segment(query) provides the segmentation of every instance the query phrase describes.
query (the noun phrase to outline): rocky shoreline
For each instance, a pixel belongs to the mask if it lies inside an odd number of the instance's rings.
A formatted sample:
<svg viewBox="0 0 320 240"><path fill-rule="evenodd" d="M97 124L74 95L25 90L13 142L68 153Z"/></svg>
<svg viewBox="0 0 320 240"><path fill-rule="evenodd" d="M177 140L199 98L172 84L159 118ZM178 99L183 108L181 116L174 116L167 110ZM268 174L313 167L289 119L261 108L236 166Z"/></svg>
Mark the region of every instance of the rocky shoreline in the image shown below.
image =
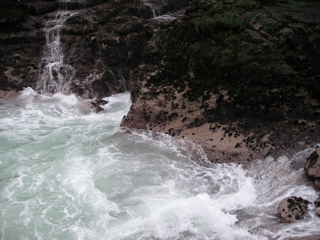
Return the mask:
<svg viewBox="0 0 320 240"><path fill-rule="evenodd" d="M100 99L113 94L129 90L131 94L132 104L129 114L123 120L120 126L163 133L195 143L202 148L212 163L238 163L248 167L254 160L278 155L284 152L320 143L320 14L320 5L317 1L261 0L227 0L163 2L155 7L163 14L173 13L171 20L154 18L151 4L158 4L153 1L143 4L138 1L78 1L61 6L57 1L35 1L17 3L3 1L0 23L0 100L7 100L13 97L26 86L40 91L39 80L43 66L42 61L45 43L44 22L54 17L60 7L81 10L67 19L61 30L61 42L64 54L64 62L77 69L66 93L74 93L83 98L97 98L92 107L98 111ZM314 187L319 191L319 169L315 167L315 174L306 173L315 182ZM319 150L315 151L308 166L318 167ZM307 203L290 197L289 205L292 201Z"/></svg>
<svg viewBox="0 0 320 240"><path fill-rule="evenodd" d="M320 7L319 3L312 1L221 1L187 3L182 1L174 5L164 2L161 10L163 14L172 11L184 11L185 15L181 15L174 21L161 21L152 18L152 12L149 6L124 0L115 2L95 1L88 1L85 8L67 20L61 31L61 40L64 53L64 62L77 70L68 90L84 98L101 98L127 90L131 91L133 105L129 114L122 122L122 126L166 133L179 138L184 138L199 144L212 162L237 162L245 164L256 158L262 159L279 152L319 143L320 121L319 83L320 75L318 64L320 60L320 18L316 13ZM0 79L2 91L20 91L26 86L37 90L42 68L41 62L45 38L43 22L54 14L59 6L53 1L40 2L32 1L25 5L4 6L9 8L16 7L17 17L1 18Z"/></svg>
<svg viewBox="0 0 320 240"><path fill-rule="evenodd" d="M279 152L319 143L320 117L320 70L318 66L320 59L320 18L316 13L320 8L320 4L314 1L235 1L231 0L189 3L184 15L173 21L160 21L152 18L151 6L124 1L115 2L91 1L80 3L87 8L68 18L61 31L61 40L64 53L64 61L77 70L68 90L84 98L102 98L118 92L130 90L133 104L129 114L122 122L121 126L167 133L178 138L184 138L199 144L212 162L236 162L245 164L255 159L261 159ZM6 98L13 95L4 94L5 91L21 91L25 86L38 90L39 76L42 70L41 60L45 38L43 30L43 21L51 16L59 6L55 1L38 2L32 1L26 5L7 3L2 10L4 14L0 22L1 26L0 68L1 98ZM186 2L182 1L174 5L164 2L162 6L162 12L179 11L186 6ZM5 17L5 8L16 10L17 17Z"/></svg>
<svg viewBox="0 0 320 240"><path fill-rule="evenodd" d="M133 105L129 114L123 121L122 126L141 129L147 129L158 132L164 132L173 136L190 140L202 146L211 162L237 162L245 164L256 158L262 159L285 150L311 145L319 142L319 99L317 94L319 74L319 69L316 65L319 60L319 43L320 37L318 29L320 19L311 12L320 7L319 3L304 3L298 2L278 3L265 6L255 1L240 2L236 1L213 1L213 3L200 5L191 5L187 10L184 18L170 25L159 29L150 40L144 52L144 63L137 69L131 72L130 83Z"/></svg>

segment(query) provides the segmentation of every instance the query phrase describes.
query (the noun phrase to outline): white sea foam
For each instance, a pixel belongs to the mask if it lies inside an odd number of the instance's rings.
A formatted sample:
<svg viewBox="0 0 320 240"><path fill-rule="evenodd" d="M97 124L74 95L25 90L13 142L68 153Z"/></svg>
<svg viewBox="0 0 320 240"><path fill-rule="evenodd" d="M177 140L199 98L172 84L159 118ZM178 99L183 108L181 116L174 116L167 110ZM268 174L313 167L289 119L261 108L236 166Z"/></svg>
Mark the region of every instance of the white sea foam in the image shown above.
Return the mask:
<svg viewBox="0 0 320 240"><path fill-rule="evenodd" d="M164 134L128 129L120 129L119 124L123 116L128 112L131 103L129 93L120 94L104 99L108 102L101 113L83 111L83 104L89 103L72 95L68 96L57 94L50 96L41 96L29 88L24 90L17 99L0 105L0 193L0 239L115 239L284 239L290 236L305 236L311 234L319 234L318 228L320 221L315 215L312 206L305 219L291 225L279 223L275 215L277 204L286 196L297 195L305 198L313 203L318 194L303 182L303 173L301 161L312 152L312 147L308 150L275 159L271 158L255 162L248 171L237 165L215 165L208 162L202 150L192 143L187 143Z"/></svg>

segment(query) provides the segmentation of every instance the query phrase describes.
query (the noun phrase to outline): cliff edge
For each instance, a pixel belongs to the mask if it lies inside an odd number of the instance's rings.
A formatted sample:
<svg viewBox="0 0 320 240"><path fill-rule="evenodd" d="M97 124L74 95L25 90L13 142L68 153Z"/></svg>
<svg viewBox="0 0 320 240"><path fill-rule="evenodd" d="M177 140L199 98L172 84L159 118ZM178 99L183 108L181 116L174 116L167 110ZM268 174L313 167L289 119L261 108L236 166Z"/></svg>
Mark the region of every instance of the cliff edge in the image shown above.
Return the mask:
<svg viewBox="0 0 320 240"><path fill-rule="evenodd" d="M320 18L317 13L320 9L320 4L316 2L287 1L253 1L216 0L207 2L194 1L185 11L185 16L181 19L157 28L144 50L143 57L144 61L138 68L130 72L130 80L129 84L133 103L128 116L123 119L122 126L168 133L179 138L184 138L197 143L204 149L211 162L238 162L245 163L257 158L262 158L287 150L319 142L320 86Z"/></svg>

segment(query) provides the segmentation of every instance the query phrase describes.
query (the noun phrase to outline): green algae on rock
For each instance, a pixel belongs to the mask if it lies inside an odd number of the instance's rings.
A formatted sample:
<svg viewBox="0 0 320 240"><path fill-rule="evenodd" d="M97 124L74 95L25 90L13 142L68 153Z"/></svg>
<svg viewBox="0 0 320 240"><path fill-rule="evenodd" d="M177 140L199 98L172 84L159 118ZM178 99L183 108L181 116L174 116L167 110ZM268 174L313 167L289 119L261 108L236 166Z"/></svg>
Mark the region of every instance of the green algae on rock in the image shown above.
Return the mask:
<svg viewBox="0 0 320 240"><path fill-rule="evenodd" d="M300 145L313 143L319 141L319 129L318 118L320 111L319 94L319 69L316 65L319 61L320 53L319 44L320 36L316 28L320 22L320 17L304 17L320 7L319 3L306 3L298 7L295 1L273 4L265 6L256 1L215 1L191 4L185 11L185 16L181 19L158 28L144 50L144 64L137 70L143 78L132 83L133 104L132 110L123 122L124 126L136 127L135 122L139 121L138 128L146 128L193 140L203 147L211 160L222 158L226 159L264 157L282 149L296 147ZM225 123L235 129L231 135L241 134L243 139L252 138L252 144L244 144L240 141L225 143L225 137L216 131L210 136L204 133L210 128L207 124L218 126ZM307 129L302 131L299 123L302 118L306 123ZM215 141L214 145L210 140L219 136L221 141ZM174 113L174 120L167 118ZM227 150L221 145L228 145ZM291 11L283 11L288 7Z"/></svg>

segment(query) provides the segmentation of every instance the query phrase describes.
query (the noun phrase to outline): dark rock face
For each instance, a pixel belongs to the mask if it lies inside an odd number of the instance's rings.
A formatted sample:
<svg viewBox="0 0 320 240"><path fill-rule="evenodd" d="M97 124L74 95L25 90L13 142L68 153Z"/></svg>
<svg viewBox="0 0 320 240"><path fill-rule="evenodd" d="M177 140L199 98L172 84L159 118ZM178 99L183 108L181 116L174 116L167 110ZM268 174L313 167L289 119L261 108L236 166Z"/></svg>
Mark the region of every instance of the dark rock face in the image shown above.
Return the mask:
<svg viewBox="0 0 320 240"><path fill-rule="evenodd" d="M256 1L214 1L210 3L192 3L185 11L186 16L168 26L160 27L148 43L144 51L144 63L133 74L138 77L130 84L133 102L132 110L123 122L123 126L152 129L180 137L185 137L198 143L204 148L211 161L233 161L240 158L244 161L254 158L261 158L279 151L320 141L318 117L320 113L319 85L320 73L317 64L320 60L320 33L318 29L320 19L316 13L320 8L320 3L305 3L279 1L275 5L265 6Z"/></svg>
<svg viewBox="0 0 320 240"><path fill-rule="evenodd" d="M318 199L314 202L316 210L315 215L316 213L316 216L320 217L320 195L319 195Z"/></svg>
<svg viewBox="0 0 320 240"><path fill-rule="evenodd" d="M62 1L48 0L44 1L35 0L31 1L5 1L5 7L1 10L4 14L0 22L1 26L0 49L1 56L0 63L0 90L19 90L28 86L40 90L39 76L44 66L40 64L44 53L45 41L44 24L49 19L54 19L59 10L76 11L65 22L61 30L61 44L64 55L63 63L75 69L75 73L70 84L69 91L87 98L102 97L128 90L127 85L131 70L136 68L142 61L143 49L152 35L154 27L160 22L151 19L153 16L151 7L136 1L129 1L125 0L117 1L88 0ZM156 2L147 2L158 8L161 13L177 9L186 3L182 0L174 3L163 1L161 6ZM14 18L8 13L14 11Z"/></svg>
<svg viewBox="0 0 320 240"><path fill-rule="evenodd" d="M286 198L281 201L278 207L278 215L282 222L288 223L292 223L303 218L307 213L308 211L308 207L309 201L305 200L300 197L291 196L291 197Z"/></svg>
<svg viewBox="0 0 320 240"><path fill-rule="evenodd" d="M314 151L308 158L304 167L305 172L307 177L315 183L316 188L320 189L320 148L318 145ZM317 207L320 207L320 200L318 203L319 206Z"/></svg>
<svg viewBox="0 0 320 240"><path fill-rule="evenodd" d="M42 24L40 20L34 17L30 16L27 21L20 21L16 22L17 19L9 20L8 19L4 22L0 23L1 27L0 34L0 76L1 90L22 90L23 87L29 86L35 88L38 77L38 73L40 65L41 47L38 47L44 44L45 40L44 36L41 30Z"/></svg>
<svg viewBox="0 0 320 240"><path fill-rule="evenodd" d="M233 161L246 162L254 158L261 158L279 151L313 143L319 141L320 123L318 118L320 114L320 73L318 65L320 61L320 18L318 13L320 4L316 2L284 1L247 1L217 0L209 2L190 2L188 7L176 21L167 22L151 19L156 12L162 14L187 6L187 1L145 1L145 5L137 1L123 0L119 1L91 0L62 2L33 0L34 1L3 1L0 36L0 90L19 90L28 86L40 90L37 84L43 67L41 61L45 45L44 22L56 14L57 9L75 9L79 10L66 20L61 30L61 44L64 54L64 63L73 67L75 72L68 90L86 98L96 97L100 98L130 89L133 103L130 113L123 121L122 126L148 129L162 132L194 141L202 146L212 162Z"/></svg>

